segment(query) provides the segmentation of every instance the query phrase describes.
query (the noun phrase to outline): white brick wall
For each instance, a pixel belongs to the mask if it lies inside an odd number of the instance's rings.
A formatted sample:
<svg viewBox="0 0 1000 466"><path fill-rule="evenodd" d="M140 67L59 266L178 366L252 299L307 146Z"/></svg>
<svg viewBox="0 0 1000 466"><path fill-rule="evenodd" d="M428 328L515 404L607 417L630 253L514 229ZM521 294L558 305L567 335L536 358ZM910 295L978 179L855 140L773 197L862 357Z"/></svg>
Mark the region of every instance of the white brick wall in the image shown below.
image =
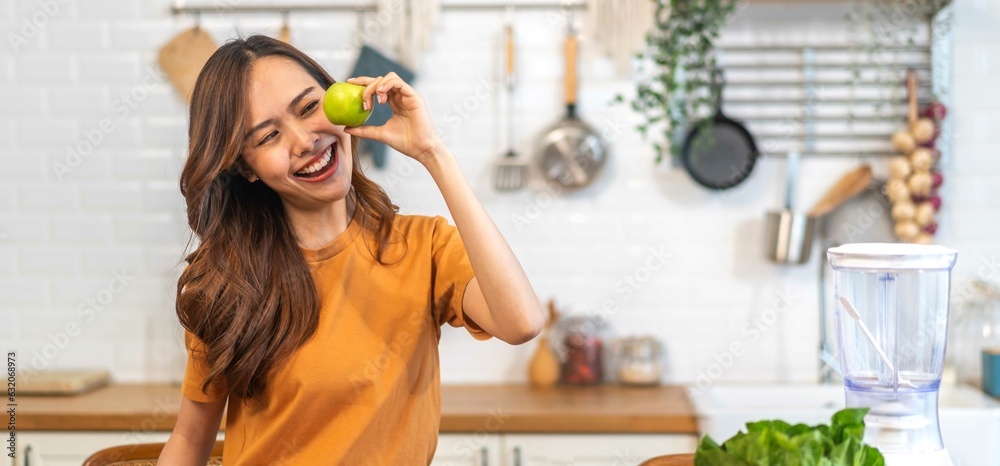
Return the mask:
<svg viewBox="0 0 1000 466"><path fill-rule="evenodd" d="M15 51L6 43L0 46L0 257L0 345L30 357L44 351L52 333L71 322L81 323L82 333L46 362L51 367L107 367L121 380L176 380L184 367L173 303L178 263L188 233L177 178L186 148L186 108L159 74L152 88L142 89L142 80L155 62L156 48L193 22L169 15L170 0L69 1L49 16L36 0L0 0L0 37L22 32L24 21L45 13L48 22ZM802 381L814 379L817 317L815 262L799 268L779 268L761 259L763 211L781 204L782 161L763 160L747 183L722 196L696 187L680 169L652 165L653 153L630 126L639 118L623 106L605 106L616 92L634 92L631 82L613 78L608 60L584 56L579 111L599 130L629 121L613 143L611 160L602 178L589 190L552 196L537 189L502 195L491 191L490 167L503 150L498 106L504 94L496 88L480 101L475 91L495 77L500 26L497 14L447 12L420 62L416 83L465 173L516 253L543 301L554 296L565 312L594 312L606 301L614 304L610 330L615 336L651 332L666 344L669 379L690 382L733 342L742 342L747 350L721 378L726 381ZM999 272L987 266L998 259L1000 164L996 162L1000 98L993 84L1000 80L1000 5L992 0L955 0L952 122L955 126L955 151L947 168L940 241L961 250L957 279L979 274L991 279ZM553 27L545 13L519 13L520 86L516 94L517 150L530 155L535 135L562 116L562 27ZM501 382L522 381L534 344L514 348L497 341L475 342L464 332L448 328L441 341L442 379L446 382ZM325 65L336 79L346 79L356 52L342 46L354 37L353 15L292 15L293 41ZM430 177L421 168L410 175L402 155L392 153L386 171L369 170L406 213L449 214ZM748 18L727 32L729 40L792 41L842 39L843 28L796 13L772 11L777 18L764 29ZM808 206L855 160L805 160L798 202ZM205 14L202 25L221 44L237 26L242 34L277 31L279 17ZM55 163L67 163L69 150L84 146L102 125L113 125L68 173L56 176ZM791 309L753 337L745 330L785 294ZM670 252L670 260L628 293L627 276L648 277L643 270L653 248ZM77 310L103 293L112 301L86 324ZM123 291L110 296L108 283L122 267L133 277ZM146 91L123 116L120 97L141 89ZM468 105L465 118L454 119L456 106Z"/></svg>

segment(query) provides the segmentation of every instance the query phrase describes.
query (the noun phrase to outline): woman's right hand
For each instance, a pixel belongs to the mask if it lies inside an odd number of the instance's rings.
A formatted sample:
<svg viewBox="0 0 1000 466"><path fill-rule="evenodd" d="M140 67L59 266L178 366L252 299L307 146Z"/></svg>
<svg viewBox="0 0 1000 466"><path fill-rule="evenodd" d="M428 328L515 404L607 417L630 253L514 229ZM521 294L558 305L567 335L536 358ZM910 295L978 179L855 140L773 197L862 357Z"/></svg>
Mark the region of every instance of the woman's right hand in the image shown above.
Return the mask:
<svg viewBox="0 0 1000 466"><path fill-rule="evenodd" d="M346 133L360 137L381 141L399 152L416 160L426 166L426 162L439 150L443 147L443 143L435 127L422 97L408 84L394 72L374 78L365 76L349 78L346 82L366 86L363 95L364 104L371 106L374 99L378 98L380 103L389 103L394 115L382 126L361 126L344 128Z"/></svg>

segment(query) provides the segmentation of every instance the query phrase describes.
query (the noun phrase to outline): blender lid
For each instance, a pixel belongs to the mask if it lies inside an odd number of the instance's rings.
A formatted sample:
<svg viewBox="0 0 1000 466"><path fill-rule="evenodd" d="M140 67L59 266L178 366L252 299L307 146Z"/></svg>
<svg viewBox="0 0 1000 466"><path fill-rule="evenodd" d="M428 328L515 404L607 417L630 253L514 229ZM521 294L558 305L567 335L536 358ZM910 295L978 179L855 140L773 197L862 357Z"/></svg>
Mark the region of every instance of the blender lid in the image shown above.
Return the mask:
<svg viewBox="0 0 1000 466"><path fill-rule="evenodd" d="M957 256L957 251L940 245L931 245L900 243L853 243L830 248L827 252L827 256L832 267L839 270L847 269L870 270L949 270L954 266Z"/></svg>

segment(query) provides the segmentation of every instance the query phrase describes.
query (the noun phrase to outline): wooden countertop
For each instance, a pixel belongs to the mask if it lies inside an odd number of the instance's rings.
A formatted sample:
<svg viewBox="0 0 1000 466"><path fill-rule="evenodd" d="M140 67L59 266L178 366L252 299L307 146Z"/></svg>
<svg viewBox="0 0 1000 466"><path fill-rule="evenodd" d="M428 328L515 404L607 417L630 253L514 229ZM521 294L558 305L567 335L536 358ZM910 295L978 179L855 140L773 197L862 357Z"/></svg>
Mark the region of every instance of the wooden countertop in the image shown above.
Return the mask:
<svg viewBox="0 0 1000 466"><path fill-rule="evenodd" d="M582 387L557 387L549 389L534 389L525 385L444 385L442 389L442 403L441 432L457 432L590 433L664 433L695 434L697 429L695 412L682 386L665 386L650 388L631 388L616 386ZM61 397L17 396L17 421L19 430L57 430L62 431L85 430L127 430L170 431L174 425L181 400L180 386L165 384L113 384L83 395Z"/></svg>
<svg viewBox="0 0 1000 466"><path fill-rule="evenodd" d="M614 386L580 387L556 387L549 389L535 389L526 385L501 385L497 386L442 386L441 432L465 432L482 430L501 432L644 433L697 433L696 414L684 387L672 386L637 388Z"/></svg>

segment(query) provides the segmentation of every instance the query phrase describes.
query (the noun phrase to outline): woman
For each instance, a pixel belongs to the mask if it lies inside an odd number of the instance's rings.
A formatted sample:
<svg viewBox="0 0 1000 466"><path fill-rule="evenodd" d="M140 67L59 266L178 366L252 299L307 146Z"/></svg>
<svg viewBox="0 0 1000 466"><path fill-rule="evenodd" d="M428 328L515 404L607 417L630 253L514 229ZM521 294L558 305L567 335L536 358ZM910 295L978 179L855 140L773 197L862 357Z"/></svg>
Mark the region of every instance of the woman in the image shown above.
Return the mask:
<svg viewBox="0 0 1000 466"><path fill-rule="evenodd" d="M329 123L321 107L325 89L335 81L314 61L288 44L260 35L226 43L210 58L198 77L190 108L189 155L180 179L190 226L199 241L178 283L176 305L189 352L178 421L160 459L161 464L206 464L228 400L223 464L428 464L436 447L440 413L438 342L442 325L463 326L478 340L495 337L511 344L522 344L538 334L544 322L543 311L519 263L464 178L455 159L438 137L421 97L396 74L347 80L363 86L366 109L374 99L390 105L395 115L383 126L346 128ZM359 137L379 140L423 165L431 174L452 213L457 229L441 217L400 215L383 190L361 172L356 148Z"/></svg>

